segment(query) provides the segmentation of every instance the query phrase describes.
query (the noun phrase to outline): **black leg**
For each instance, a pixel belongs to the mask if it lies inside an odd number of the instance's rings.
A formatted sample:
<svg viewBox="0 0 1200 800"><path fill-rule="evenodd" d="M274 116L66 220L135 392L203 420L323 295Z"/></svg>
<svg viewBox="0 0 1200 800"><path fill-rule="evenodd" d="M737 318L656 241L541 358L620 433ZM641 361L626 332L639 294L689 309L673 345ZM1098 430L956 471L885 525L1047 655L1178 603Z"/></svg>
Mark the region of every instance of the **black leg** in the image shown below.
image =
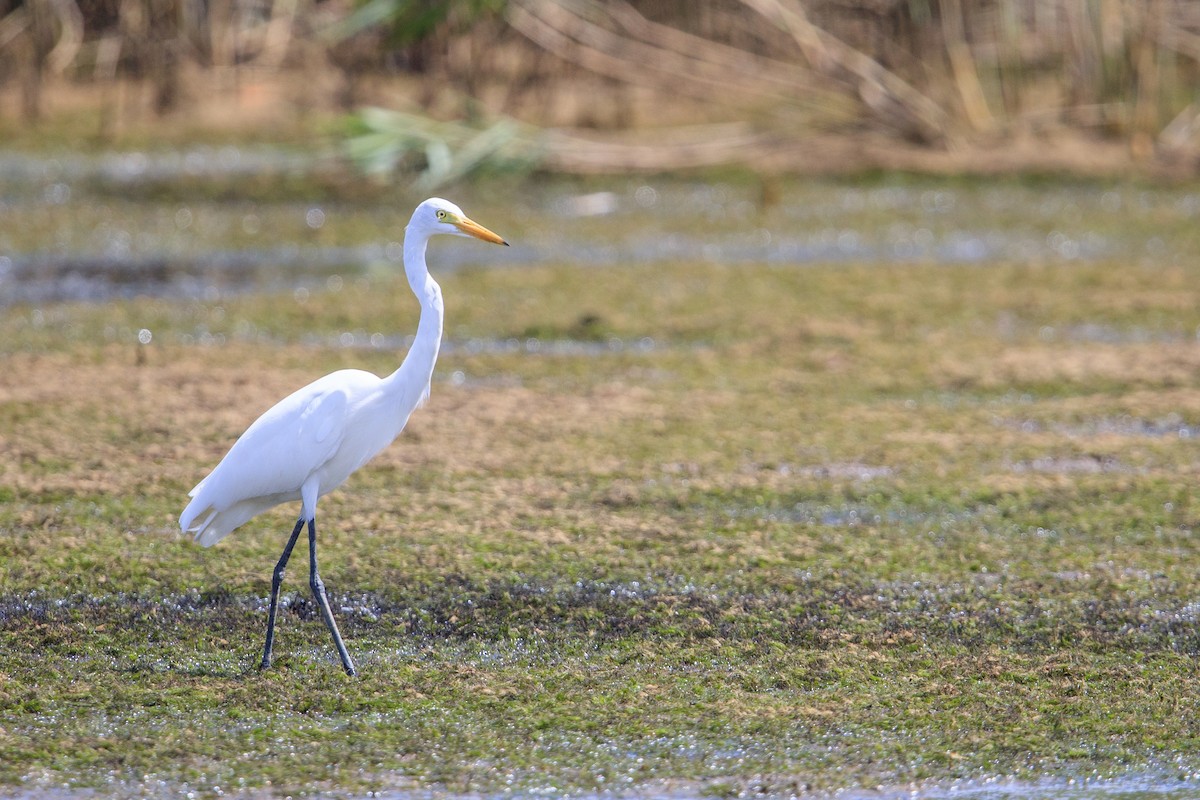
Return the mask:
<svg viewBox="0 0 1200 800"><path fill-rule="evenodd" d="M304 518L300 518L297 523L280 558L273 573L267 633L263 657L260 668L265 669L270 666L277 610L279 590L283 580L286 566L305 522Z"/></svg>
<svg viewBox="0 0 1200 800"><path fill-rule="evenodd" d="M344 668L347 674L352 676L356 674L355 668L341 637L329 606L324 585L318 573L316 543L315 518L308 521L310 556L310 586L321 611L325 623L332 635Z"/></svg>

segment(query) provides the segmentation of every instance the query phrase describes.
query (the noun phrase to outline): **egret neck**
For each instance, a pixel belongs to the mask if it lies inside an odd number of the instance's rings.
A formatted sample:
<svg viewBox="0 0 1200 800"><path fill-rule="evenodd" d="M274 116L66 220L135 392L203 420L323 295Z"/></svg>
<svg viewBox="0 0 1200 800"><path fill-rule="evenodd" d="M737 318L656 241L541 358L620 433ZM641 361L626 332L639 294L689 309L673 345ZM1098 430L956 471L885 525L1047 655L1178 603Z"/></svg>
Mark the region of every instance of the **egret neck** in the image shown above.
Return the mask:
<svg viewBox="0 0 1200 800"><path fill-rule="evenodd" d="M440 286L429 273L425 256L429 237L427 233L414 231L411 227L406 229L404 248L404 266L411 289L419 301L421 310L416 335L410 348L401 365L387 380L396 389L422 387L422 395L427 395L438 355L443 331L444 308Z"/></svg>

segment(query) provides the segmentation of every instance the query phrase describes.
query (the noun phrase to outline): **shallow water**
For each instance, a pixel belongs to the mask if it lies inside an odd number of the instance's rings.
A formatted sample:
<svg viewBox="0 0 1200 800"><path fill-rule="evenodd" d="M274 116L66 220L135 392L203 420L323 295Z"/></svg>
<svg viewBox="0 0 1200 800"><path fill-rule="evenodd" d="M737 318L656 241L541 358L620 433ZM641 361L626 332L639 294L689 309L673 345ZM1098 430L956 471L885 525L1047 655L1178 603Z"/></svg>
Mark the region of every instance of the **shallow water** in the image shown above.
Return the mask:
<svg viewBox="0 0 1200 800"><path fill-rule="evenodd" d="M848 800L899 800L903 798L926 800L1194 800L1200 797L1200 783L1194 776L1170 778L1158 776L1136 776L1117 779L1079 780L1071 779L1048 779L1037 781L1025 781L1002 778L954 782L916 788L886 788L867 792L855 790L835 793L831 796Z"/></svg>
<svg viewBox="0 0 1200 800"><path fill-rule="evenodd" d="M549 787L542 791L517 791L492 794L458 794L435 788L382 790L364 795L379 800L488 800L492 798L511 800L552 797L585 800L699 800L712 797L791 798L798 800L1200 800L1200 781L1195 776L1167 777L1142 775L1117 779L1084 780L1052 778L1038 780L1019 780L1007 778L991 778L905 786L884 786L828 791L809 791L793 785L787 789L765 782L759 787L752 782L742 791L730 793L727 784L716 787L686 782L664 782L641 785L599 793L565 793ZM82 800L99 796L150 798L209 795L231 797L263 797L261 792L242 793L236 790L173 784L152 781L134 785L119 781L101 791L63 787L27 787L0 796L14 800Z"/></svg>
<svg viewBox="0 0 1200 800"><path fill-rule="evenodd" d="M514 246L508 249L444 246L433 260L441 271L461 266L564 262L588 266L685 260L771 264L944 262L948 263L1041 262L1110 259L1133 265L1157 265L1199 250L1200 188L1155 188L1118 184L1030 184L885 177L868 181L796 180L780 184L777 200L764 207L762 187L752 181L726 183L663 177L636 177L589 182L555 179L495 182L448 191L471 215L505 234ZM263 148L223 147L164 152L52 157L0 152L0 306L68 300L96 301L140 295L213 299L227 293L316 287L333 275L354 275L399 265L403 224L418 196L399 188L390 193L321 192L322 177L343 169L331 157Z"/></svg>

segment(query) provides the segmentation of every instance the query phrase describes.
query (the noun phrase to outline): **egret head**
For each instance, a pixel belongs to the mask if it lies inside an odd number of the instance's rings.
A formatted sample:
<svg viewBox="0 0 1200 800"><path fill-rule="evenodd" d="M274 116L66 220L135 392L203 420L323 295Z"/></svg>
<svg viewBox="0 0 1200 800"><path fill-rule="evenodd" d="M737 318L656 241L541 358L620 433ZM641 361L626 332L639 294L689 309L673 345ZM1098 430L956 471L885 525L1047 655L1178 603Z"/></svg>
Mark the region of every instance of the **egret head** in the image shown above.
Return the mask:
<svg viewBox="0 0 1200 800"><path fill-rule="evenodd" d="M507 242L498 235L468 218L456 204L440 198L430 198L421 203L414 212L409 224L409 229L427 236L442 234L473 237L489 242L508 246Z"/></svg>

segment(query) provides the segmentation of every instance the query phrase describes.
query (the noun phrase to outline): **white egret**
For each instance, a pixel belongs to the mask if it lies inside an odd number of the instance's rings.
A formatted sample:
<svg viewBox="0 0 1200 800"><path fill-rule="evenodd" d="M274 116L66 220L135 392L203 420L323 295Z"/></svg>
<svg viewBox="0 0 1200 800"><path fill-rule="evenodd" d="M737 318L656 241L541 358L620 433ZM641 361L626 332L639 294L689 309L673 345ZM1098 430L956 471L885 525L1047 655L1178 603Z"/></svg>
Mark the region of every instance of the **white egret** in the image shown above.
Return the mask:
<svg viewBox="0 0 1200 800"><path fill-rule="evenodd" d="M415 340L396 372L382 378L365 371L349 369L328 374L283 399L251 424L212 472L190 491L191 499L179 518L180 527L204 547L211 546L254 516L281 503L300 500L302 511L273 573L267 632L261 668L270 666L279 592L288 560L303 527L307 524L310 553L310 586L348 675L356 671L335 623L317 567L315 515L318 499L336 488L395 439L414 410L427 398L443 332L443 303L440 287L428 272L425 255L429 238L437 234L468 236L507 246L501 237L467 218L455 204L433 197L417 206L405 230L403 261L408 280L422 307Z"/></svg>

